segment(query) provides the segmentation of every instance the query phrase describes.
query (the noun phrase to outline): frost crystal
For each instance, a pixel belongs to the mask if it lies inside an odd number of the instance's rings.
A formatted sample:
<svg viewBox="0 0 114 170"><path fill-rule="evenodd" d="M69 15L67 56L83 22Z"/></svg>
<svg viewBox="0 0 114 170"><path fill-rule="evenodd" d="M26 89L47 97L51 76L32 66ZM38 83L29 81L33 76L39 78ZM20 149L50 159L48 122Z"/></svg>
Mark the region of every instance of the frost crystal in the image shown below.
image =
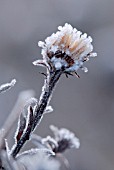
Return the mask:
<svg viewBox="0 0 114 170"><path fill-rule="evenodd" d="M87 70L84 66L84 69L83 69L83 63L86 61L88 61L89 57L93 57L97 56L97 54L92 52L93 51L92 40L92 39L89 35L88 38L86 33L84 33L84 34L71 26L71 25L66 23L63 27L61 26L58 27L59 32L58 30L57 32L52 34L51 36L46 38L45 42L39 41L38 46L42 48L42 52L41 53L43 56L43 60L42 62L38 60L33 63L35 65L47 65L43 63L46 63L52 66L57 70L59 70L63 68L65 72L76 72L80 67L85 71L83 72L87 72Z"/></svg>

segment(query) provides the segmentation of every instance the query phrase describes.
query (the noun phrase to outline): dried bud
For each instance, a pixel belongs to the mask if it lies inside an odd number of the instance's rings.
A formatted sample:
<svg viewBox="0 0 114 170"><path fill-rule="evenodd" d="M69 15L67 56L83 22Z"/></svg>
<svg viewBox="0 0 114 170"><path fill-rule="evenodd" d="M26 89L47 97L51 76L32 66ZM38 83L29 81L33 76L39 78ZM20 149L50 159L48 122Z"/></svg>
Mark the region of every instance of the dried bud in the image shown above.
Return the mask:
<svg viewBox="0 0 114 170"><path fill-rule="evenodd" d="M79 139L75 136L75 134L67 129L63 128L59 129L53 125L51 125L50 128L54 134L54 138L57 142L58 144L58 148L55 148L55 152L63 152L67 149L73 148L77 148L78 149L80 145Z"/></svg>

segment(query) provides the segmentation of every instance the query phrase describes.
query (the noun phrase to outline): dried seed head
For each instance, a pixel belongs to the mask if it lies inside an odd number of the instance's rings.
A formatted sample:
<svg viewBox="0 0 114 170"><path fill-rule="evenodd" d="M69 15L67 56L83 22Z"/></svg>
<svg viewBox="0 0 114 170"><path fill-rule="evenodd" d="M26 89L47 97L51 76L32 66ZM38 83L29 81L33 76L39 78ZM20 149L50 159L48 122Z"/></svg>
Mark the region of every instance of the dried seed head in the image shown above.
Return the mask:
<svg viewBox="0 0 114 170"><path fill-rule="evenodd" d="M57 32L52 34L50 37L46 38L45 42L39 41L38 46L42 48L42 52L43 58L44 63L48 63L48 64L53 66L56 70L62 69L63 67L66 72L74 72L78 70L79 68L83 68L83 62L88 60L89 57L94 57L98 54L94 53L92 53L93 49L93 47L91 43L92 41L92 39L89 35L88 38L86 33L82 34L82 32L78 31L69 24L66 23L64 27L59 26ZM37 65L42 64L38 61L33 64ZM82 70L86 70L88 69L84 69Z"/></svg>
<svg viewBox="0 0 114 170"><path fill-rule="evenodd" d="M66 150L66 149L73 148L77 148L77 150L80 146L80 142L79 140L75 135L75 134L67 129L64 128L58 129L56 126L52 125L51 124L50 128L54 134L54 138L56 142L57 140L58 145L57 152L62 152Z"/></svg>
<svg viewBox="0 0 114 170"><path fill-rule="evenodd" d="M32 142L37 146L41 148L49 149L50 150L56 154L58 153L62 153L68 149L74 148L77 149L80 147L80 142L78 138L76 137L74 133L65 128L60 128L59 130L56 126L52 125L51 124L50 128L53 133L54 137L48 136L45 138L41 138L40 136L34 135L31 136Z"/></svg>

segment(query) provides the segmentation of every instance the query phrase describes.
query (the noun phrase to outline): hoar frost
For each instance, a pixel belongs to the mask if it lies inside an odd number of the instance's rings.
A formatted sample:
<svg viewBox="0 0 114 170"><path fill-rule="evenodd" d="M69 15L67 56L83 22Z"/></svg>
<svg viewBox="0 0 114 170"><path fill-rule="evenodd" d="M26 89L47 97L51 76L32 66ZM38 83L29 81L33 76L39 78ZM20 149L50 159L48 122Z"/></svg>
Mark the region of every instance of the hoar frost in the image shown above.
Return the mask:
<svg viewBox="0 0 114 170"><path fill-rule="evenodd" d="M45 65L49 67L51 66L52 67L57 70L63 69L66 72L75 72L80 68L86 72L88 71L86 67L82 67L84 62L89 60L89 57L94 57L98 54L91 52L93 51L92 38L85 33L83 34L75 28L74 28L69 24L66 23L63 27L61 26L58 27L58 31L45 39L45 42L39 41L38 46L42 48L42 52L41 53L43 56L43 60L38 60L33 63L35 65Z"/></svg>

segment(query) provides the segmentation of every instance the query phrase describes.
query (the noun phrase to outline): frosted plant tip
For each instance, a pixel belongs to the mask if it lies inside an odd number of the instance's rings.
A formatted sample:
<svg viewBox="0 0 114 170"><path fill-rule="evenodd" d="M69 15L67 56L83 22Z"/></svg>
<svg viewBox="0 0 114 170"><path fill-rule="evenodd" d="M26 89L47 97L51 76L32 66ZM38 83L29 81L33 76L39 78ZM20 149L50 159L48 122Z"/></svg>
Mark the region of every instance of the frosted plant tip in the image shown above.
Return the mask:
<svg viewBox="0 0 114 170"><path fill-rule="evenodd" d="M87 72L87 69L83 69L83 65L85 61L88 61L90 57L94 57L97 56L97 53L93 53L93 51L92 38L85 33L84 34L71 26L71 25L66 23L63 27L61 26L58 27L58 31L45 39L45 42L40 41L38 42L38 46L42 48L42 50L41 54L43 55L43 59L42 62L38 60L32 63L35 65L43 65L43 66L47 65L51 68L49 69L58 70L65 70L62 72L66 73L71 72L71 73L76 72L80 68L86 72Z"/></svg>
<svg viewBox="0 0 114 170"><path fill-rule="evenodd" d="M14 79L11 81L11 85L14 86L16 83L16 79Z"/></svg>
<svg viewBox="0 0 114 170"><path fill-rule="evenodd" d="M16 82L16 79L14 79L9 83L7 83L0 86L0 93L4 92L8 90L14 86Z"/></svg>

